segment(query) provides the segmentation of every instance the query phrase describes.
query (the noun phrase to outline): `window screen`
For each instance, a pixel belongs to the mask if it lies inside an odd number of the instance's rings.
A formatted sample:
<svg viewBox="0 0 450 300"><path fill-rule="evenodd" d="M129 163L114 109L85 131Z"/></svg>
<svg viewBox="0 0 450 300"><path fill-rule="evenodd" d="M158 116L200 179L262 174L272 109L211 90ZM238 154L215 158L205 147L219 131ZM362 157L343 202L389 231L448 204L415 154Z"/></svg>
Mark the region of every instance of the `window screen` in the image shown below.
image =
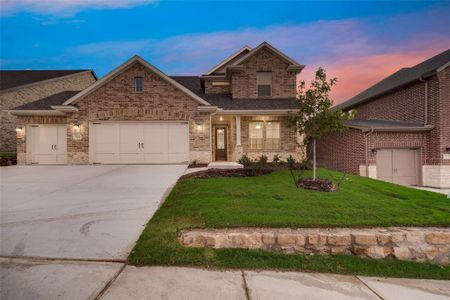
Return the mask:
<svg viewBox="0 0 450 300"><path fill-rule="evenodd" d="M257 72L257 88L258 96L263 97L271 96L272 73L270 72Z"/></svg>

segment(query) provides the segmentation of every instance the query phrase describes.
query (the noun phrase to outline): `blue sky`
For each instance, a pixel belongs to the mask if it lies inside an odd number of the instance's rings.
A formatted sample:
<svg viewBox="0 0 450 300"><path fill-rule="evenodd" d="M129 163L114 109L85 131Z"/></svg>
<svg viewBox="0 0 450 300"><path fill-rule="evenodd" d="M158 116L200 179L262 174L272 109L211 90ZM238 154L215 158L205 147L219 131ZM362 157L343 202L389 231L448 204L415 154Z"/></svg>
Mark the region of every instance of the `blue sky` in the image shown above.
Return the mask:
<svg viewBox="0 0 450 300"><path fill-rule="evenodd" d="M338 102L367 87L401 67L411 65L440 52L450 48L450 2L423 1L365 2L314 1L310 2L290 1L227 1L208 1L90 0L1 0L1 69L94 69L100 77L136 53L170 75L199 75L245 44L255 46L265 40L307 66L300 79L310 79L317 66L324 66L332 76L337 76L340 83L334 95Z"/></svg>

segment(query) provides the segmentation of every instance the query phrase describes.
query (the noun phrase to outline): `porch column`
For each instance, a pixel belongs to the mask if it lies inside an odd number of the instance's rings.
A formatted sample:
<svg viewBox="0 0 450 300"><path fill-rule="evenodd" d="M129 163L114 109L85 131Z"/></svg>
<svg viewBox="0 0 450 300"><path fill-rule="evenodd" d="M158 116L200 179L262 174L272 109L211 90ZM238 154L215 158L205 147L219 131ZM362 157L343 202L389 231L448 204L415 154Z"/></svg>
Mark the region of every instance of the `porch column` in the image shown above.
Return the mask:
<svg viewBox="0 0 450 300"><path fill-rule="evenodd" d="M241 146L241 122L240 116L236 116L236 146Z"/></svg>
<svg viewBox="0 0 450 300"><path fill-rule="evenodd" d="M235 155L235 160L239 160L242 156L243 152L242 153L241 138L241 120L240 116L236 116L236 136Z"/></svg>

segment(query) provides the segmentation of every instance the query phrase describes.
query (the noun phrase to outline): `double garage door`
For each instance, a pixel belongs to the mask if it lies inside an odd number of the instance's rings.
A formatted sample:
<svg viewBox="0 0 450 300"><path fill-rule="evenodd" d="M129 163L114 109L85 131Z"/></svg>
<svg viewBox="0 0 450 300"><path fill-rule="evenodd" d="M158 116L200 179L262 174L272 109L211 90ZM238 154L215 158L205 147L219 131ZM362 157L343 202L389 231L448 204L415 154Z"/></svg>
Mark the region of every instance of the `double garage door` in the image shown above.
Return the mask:
<svg viewBox="0 0 450 300"><path fill-rule="evenodd" d="M188 161L189 151L189 129L187 123L179 123L157 122L150 123L108 122L102 122L100 123L92 123L90 127L90 152L92 163L111 164L169 163L184 163Z"/></svg>
<svg viewBox="0 0 450 300"><path fill-rule="evenodd" d="M404 185L419 185L420 166L419 161L419 151L412 149L381 149L377 151L376 161L377 173L377 178L384 181Z"/></svg>

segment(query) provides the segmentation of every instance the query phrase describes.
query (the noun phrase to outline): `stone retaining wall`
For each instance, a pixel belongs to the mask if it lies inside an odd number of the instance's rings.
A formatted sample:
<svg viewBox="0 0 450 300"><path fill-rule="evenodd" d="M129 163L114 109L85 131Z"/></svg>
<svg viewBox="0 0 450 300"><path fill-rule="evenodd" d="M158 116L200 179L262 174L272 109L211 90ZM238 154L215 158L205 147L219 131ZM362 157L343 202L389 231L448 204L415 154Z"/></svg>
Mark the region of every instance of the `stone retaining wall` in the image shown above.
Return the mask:
<svg viewBox="0 0 450 300"><path fill-rule="evenodd" d="M182 231L179 236L179 242L186 247L234 248L260 249L286 253L333 255L339 254L364 256L377 259L390 258L423 262L427 261L442 264L449 264L450 256L450 228L387 227L383 228L354 229L348 228L321 229L309 228L298 229L256 228L214 229L198 229Z"/></svg>

